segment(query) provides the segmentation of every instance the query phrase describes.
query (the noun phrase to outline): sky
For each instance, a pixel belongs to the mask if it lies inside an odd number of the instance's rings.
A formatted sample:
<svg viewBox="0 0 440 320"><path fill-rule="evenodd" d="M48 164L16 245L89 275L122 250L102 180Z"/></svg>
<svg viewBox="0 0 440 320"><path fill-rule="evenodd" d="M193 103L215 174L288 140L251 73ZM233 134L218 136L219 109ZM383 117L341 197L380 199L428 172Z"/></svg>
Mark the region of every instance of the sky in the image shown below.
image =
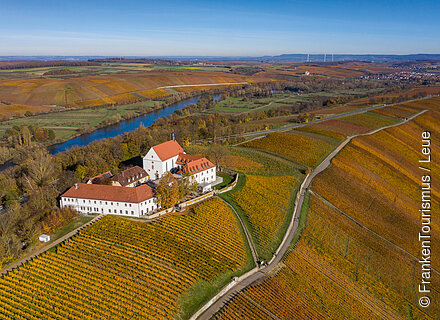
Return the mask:
<svg viewBox="0 0 440 320"><path fill-rule="evenodd" d="M92 55L115 56L251 56L274 55L290 53L385 54L440 53L440 1L375 0L327 1L244 1L240 0L204 1L167 1L127 0L123 1L43 0L0 0L0 55Z"/></svg>

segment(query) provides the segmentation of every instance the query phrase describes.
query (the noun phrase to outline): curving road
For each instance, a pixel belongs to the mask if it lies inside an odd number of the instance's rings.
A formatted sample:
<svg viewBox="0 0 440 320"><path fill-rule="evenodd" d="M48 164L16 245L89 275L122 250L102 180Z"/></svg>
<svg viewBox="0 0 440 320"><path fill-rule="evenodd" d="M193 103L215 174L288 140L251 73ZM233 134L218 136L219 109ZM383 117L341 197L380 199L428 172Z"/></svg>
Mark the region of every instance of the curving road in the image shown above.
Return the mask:
<svg viewBox="0 0 440 320"><path fill-rule="evenodd" d="M294 211L289 226L283 239L274 256L266 266L259 269L255 268L246 274L242 276L236 281L229 284L189 319L207 320L212 318L230 299L248 286L257 281L263 279L269 271L270 271L280 262L287 251L298 229L300 213L302 209L305 194L313 179L330 165L332 159L354 138L359 136L370 135L388 128L404 124L428 110L423 110L404 121L394 124L376 129L368 133L360 134L348 137L339 145L314 169L308 174L301 185L296 197Z"/></svg>

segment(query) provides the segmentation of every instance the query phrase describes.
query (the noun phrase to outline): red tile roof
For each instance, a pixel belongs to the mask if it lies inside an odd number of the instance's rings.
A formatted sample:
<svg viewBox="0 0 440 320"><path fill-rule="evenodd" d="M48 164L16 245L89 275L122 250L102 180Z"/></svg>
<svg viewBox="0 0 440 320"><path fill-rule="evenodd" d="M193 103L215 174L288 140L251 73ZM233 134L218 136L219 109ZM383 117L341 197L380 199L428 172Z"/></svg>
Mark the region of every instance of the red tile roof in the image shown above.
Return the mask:
<svg viewBox="0 0 440 320"><path fill-rule="evenodd" d="M211 168L215 167L215 165L211 162L205 158L200 158L198 159L185 164L180 171L181 173L185 173L187 172L191 174L193 174L198 173Z"/></svg>
<svg viewBox="0 0 440 320"><path fill-rule="evenodd" d="M109 171L102 173L89 179L89 182L92 183L98 183L100 179L110 178L112 177L112 173Z"/></svg>
<svg viewBox="0 0 440 320"><path fill-rule="evenodd" d="M188 154L180 153L177 160L176 159L176 164L183 165L192 161L197 160L202 158L201 156L197 155L192 155Z"/></svg>
<svg viewBox="0 0 440 320"><path fill-rule="evenodd" d="M134 166L119 173L112 177L112 180L115 181L119 182L122 186L126 186L132 183L144 178L148 176L147 172L142 168L138 166Z"/></svg>
<svg viewBox="0 0 440 320"><path fill-rule="evenodd" d="M169 159L175 156L177 156L181 153L185 153L182 147L175 141L171 140L157 145L152 147L154 150L160 159L160 160L164 161Z"/></svg>
<svg viewBox="0 0 440 320"><path fill-rule="evenodd" d="M130 188L119 186L102 185L78 183L75 189L75 185L65 192L61 197L77 198L99 200L123 202L138 203L150 199L154 197L153 189L147 185L141 185L137 187Z"/></svg>

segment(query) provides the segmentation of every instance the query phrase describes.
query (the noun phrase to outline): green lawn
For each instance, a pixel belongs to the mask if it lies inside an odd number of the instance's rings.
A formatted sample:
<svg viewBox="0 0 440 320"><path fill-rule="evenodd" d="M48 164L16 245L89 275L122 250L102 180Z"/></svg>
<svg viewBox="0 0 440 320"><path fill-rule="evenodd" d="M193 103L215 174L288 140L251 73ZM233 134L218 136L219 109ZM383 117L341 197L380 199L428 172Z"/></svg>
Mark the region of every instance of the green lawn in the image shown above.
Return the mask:
<svg viewBox="0 0 440 320"><path fill-rule="evenodd" d="M217 173L217 176L219 176L223 178L223 182L213 187L215 189L221 189L229 185L233 179L233 177L231 175L223 173Z"/></svg>

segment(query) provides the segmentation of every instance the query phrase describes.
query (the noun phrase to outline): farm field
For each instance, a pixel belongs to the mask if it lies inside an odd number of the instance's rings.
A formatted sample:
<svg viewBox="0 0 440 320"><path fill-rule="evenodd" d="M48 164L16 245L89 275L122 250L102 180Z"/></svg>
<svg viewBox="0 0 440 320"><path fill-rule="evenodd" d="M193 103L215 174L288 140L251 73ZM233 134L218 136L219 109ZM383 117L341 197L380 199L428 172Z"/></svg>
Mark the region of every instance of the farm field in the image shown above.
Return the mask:
<svg viewBox="0 0 440 320"><path fill-rule="evenodd" d="M397 115L384 111L382 114L381 111L392 107L387 107L370 112L367 112L336 119L332 119L296 129L298 131L314 133L341 140L348 136L354 135L355 134L366 133L378 128L393 124L399 121ZM414 114L412 113L407 116Z"/></svg>
<svg viewBox="0 0 440 320"><path fill-rule="evenodd" d="M169 319L181 316L186 319L200 304L234 275L239 274L249 268L250 261L242 235L232 211L219 199L213 198L197 206L187 215L168 216L154 222L137 222L113 216L106 216L54 250L40 256L0 278L0 315L6 319L60 318L69 319Z"/></svg>
<svg viewBox="0 0 440 320"><path fill-rule="evenodd" d="M414 319L434 319L440 308L439 303L428 312L418 307L417 298L414 294L412 279L414 278L414 258L396 249L387 241L364 229L328 205L312 194L307 215L307 223L300 240L286 256L279 269L263 282L252 285L236 295L213 319L236 319L239 314L241 319L246 319L257 313L263 315L254 319L408 319L408 314ZM439 292L434 293L439 298Z"/></svg>
<svg viewBox="0 0 440 320"><path fill-rule="evenodd" d="M64 79L46 78L11 80L0 80L0 100L3 104L3 108L0 108L0 115L7 116L15 115L13 107L21 105L30 106L33 112L44 111L51 106L90 107L102 105L132 103L137 101L170 95L168 91L159 88L166 86L209 84L263 81L264 78L255 78L233 74L216 72L193 71L189 72L154 72L99 75ZM185 87L185 91L198 91L199 87Z"/></svg>
<svg viewBox="0 0 440 320"><path fill-rule="evenodd" d="M330 143L325 141L300 134L295 133L292 131L288 133L279 132L267 134L267 137L260 139L256 139L243 144L244 147L247 147L265 151L282 156L301 164L311 167L315 166L334 146Z"/></svg>
<svg viewBox="0 0 440 320"><path fill-rule="evenodd" d="M293 162L255 149L238 146L233 147L223 146L225 150L225 155L220 165L225 167L231 170L243 173L250 174L270 176L275 175L290 175L299 180L301 176L301 169L304 173L306 167L302 165L294 163ZM213 162L215 162L215 158L210 156L209 147L200 145L191 145L184 148L192 154L197 154L205 156Z"/></svg>
<svg viewBox="0 0 440 320"><path fill-rule="evenodd" d="M258 253L262 259L269 260L280 242L289 221L292 211L293 198L296 192L297 180L290 176L266 176L246 175L244 185L230 192L226 195L220 195L225 199L232 203L244 217L250 231Z"/></svg>
<svg viewBox="0 0 440 320"><path fill-rule="evenodd" d="M148 101L111 107L91 108L86 108L61 112L43 114L30 117L20 118L0 122L0 138L6 130L16 126L29 125L45 128L54 129L57 139L67 139L74 135L81 130L88 130L95 127L118 121L124 118L142 114L161 106L163 101Z"/></svg>
<svg viewBox="0 0 440 320"><path fill-rule="evenodd" d="M432 109L405 124L387 129L371 135L354 138L332 161L332 165L318 175L312 182L311 191L305 201L301 219L307 219L298 242L293 243L291 250L265 280L251 285L229 301L212 319L252 318L267 319L436 319L440 311L440 279L438 259L432 259L431 284L431 304L429 308L420 308L418 301L419 297L415 289L420 280L421 274L419 262L421 246L417 239L420 228L420 202L421 196L419 163L421 144L421 132L426 129L432 133L432 154L439 152L439 138L440 104L437 97L418 102L420 108ZM440 246L440 222L437 215L431 215L431 246ZM432 182L440 178L438 160L429 163ZM438 186L431 185L431 195L432 207L438 207L440 198Z"/></svg>
<svg viewBox="0 0 440 320"><path fill-rule="evenodd" d="M430 130L434 137L439 128L433 124L439 122L440 114L436 111L430 111L421 115L409 123L396 127L387 129L370 136L356 137L333 161L331 167L316 177L313 188L319 194L343 211L373 231L385 237L414 255L418 255L418 242L413 241L409 234L417 234L418 228L420 197L418 190L420 183L420 170L418 166L420 143L420 135L423 130ZM433 244L440 241L440 230L435 216L433 221ZM432 180L440 179L439 173L440 165L435 161L431 163ZM440 194L438 188L433 188L432 193L433 205L439 202ZM434 138L432 149L434 154L440 151L438 144L438 138Z"/></svg>
<svg viewBox="0 0 440 320"><path fill-rule="evenodd" d="M224 100L216 104L213 109L218 112L239 113L257 111L266 111L271 109L287 107L305 102L319 103L322 99L333 98L350 97L354 95L365 94L375 94L381 91L383 89L353 89L351 90L329 90L324 93L322 92L316 92L297 94L299 93L273 93L271 97L240 98L234 97L228 97Z"/></svg>

